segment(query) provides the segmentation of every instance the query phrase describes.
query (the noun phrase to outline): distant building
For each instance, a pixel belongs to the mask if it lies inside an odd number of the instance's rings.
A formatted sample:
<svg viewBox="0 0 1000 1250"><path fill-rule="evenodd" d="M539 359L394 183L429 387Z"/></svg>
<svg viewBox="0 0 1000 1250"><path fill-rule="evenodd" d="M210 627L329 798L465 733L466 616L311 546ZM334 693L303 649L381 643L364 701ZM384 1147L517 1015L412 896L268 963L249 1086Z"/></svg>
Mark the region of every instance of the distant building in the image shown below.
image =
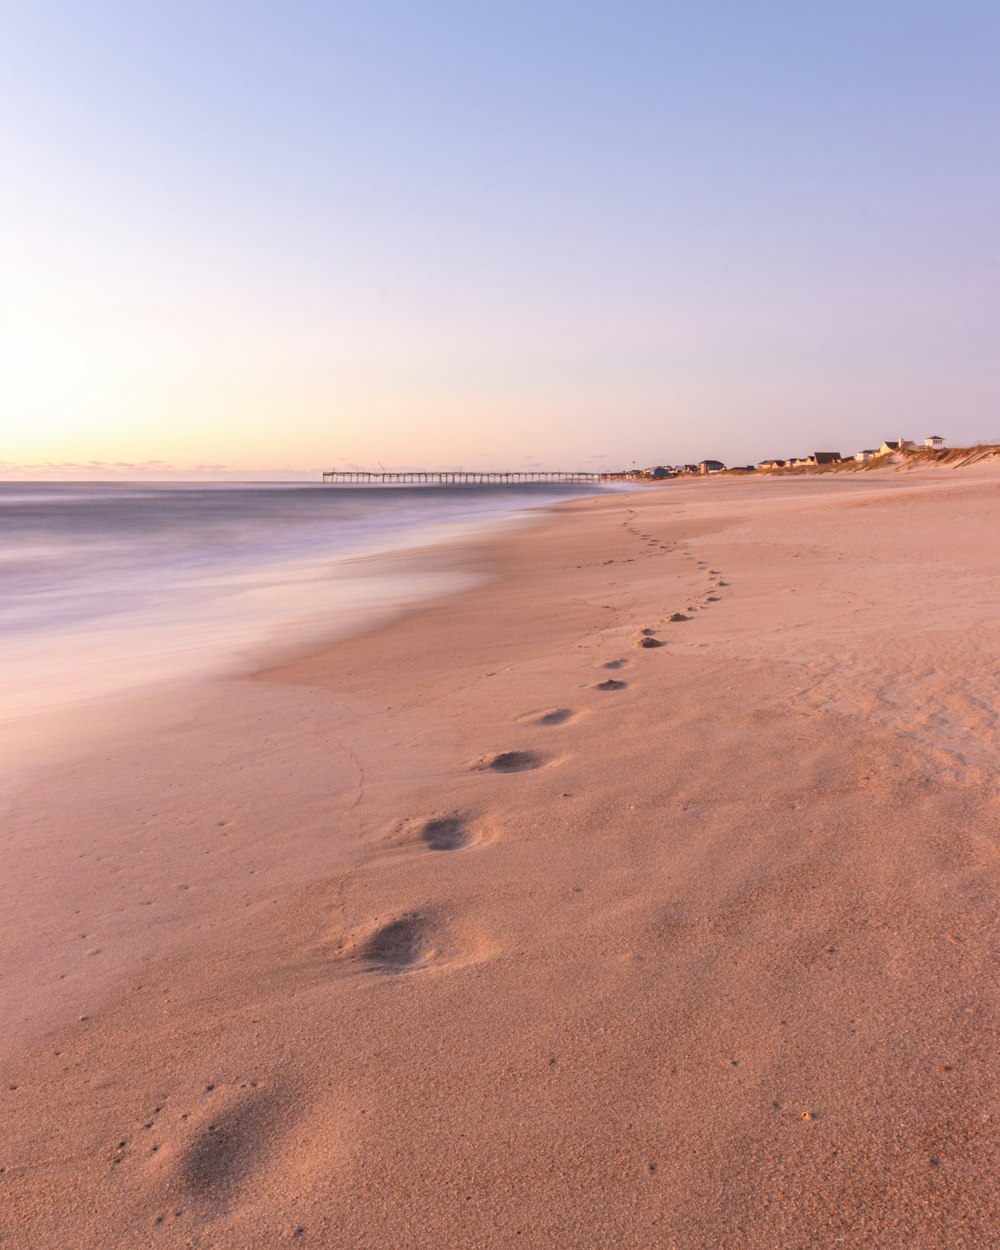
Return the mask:
<svg viewBox="0 0 1000 1250"><path fill-rule="evenodd" d="M769 470L785 468L787 464L786 460L774 458L767 460L763 460L759 463L758 467L763 470Z"/></svg>
<svg viewBox="0 0 1000 1250"><path fill-rule="evenodd" d="M814 452L810 458L810 462L815 465L827 465L841 463L842 458L839 452Z"/></svg>
<svg viewBox="0 0 1000 1250"><path fill-rule="evenodd" d="M941 436L933 435L924 439L923 444L924 448L937 449L943 448L944 440Z"/></svg>
<svg viewBox="0 0 1000 1250"><path fill-rule="evenodd" d="M726 467L724 463L717 460L709 459L699 462L698 467L698 472L702 475L724 471Z"/></svg>
<svg viewBox="0 0 1000 1250"><path fill-rule="evenodd" d="M853 458L855 461L863 463L875 458L880 453L875 449L865 449L855 454Z"/></svg>
<svg viewBox="0 0 1000 1250"><path fill-rule="evenodd" d="M696 464L684 464L681 468L681 472L695 474L699 472L699 466Z"/></svg>
<svg viewBox="0 0 1000 1250"><path fill-rule="evenodd" d="M879 448L879 454L887 454L900 451L913 450L916 445L911 441L903 439L892 441L884 441Z"/></svg>

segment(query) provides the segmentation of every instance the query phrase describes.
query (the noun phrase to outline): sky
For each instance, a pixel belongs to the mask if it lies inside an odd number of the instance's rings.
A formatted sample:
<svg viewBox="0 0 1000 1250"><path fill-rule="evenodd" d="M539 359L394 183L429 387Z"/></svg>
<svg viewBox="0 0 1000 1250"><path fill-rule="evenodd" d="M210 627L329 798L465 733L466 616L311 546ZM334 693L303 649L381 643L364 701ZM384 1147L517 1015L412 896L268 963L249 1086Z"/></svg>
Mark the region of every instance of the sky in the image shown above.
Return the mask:
<svg viewBox="0 0 1000 1250"><path fill-rule="evenodd" d="M953 444L1000 439L1000 12L997 0L839 0L835 3L752 0L208 0L6 0L0 49L0 477L297 477L337 467L612 468L714 457L733 463L940 434Z"/></svg>

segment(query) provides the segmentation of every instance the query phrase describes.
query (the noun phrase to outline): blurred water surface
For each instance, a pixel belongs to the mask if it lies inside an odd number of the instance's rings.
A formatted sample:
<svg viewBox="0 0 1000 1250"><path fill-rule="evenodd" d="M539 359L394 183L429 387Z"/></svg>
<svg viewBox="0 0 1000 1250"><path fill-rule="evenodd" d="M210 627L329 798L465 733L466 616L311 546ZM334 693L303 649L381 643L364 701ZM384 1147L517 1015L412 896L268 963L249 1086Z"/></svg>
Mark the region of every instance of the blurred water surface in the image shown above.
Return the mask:
<svg viewBox="0 0 1000 1250"><path fill-rule="evenodd" d="M125 693L156 682L240 669L249 651L296 629L302 637L333 637L356 630L405 604L451 592L474 579L471 574L393 571L379 576L353 563L358 556L404 551L509 522L538 506L589 493L587 486L336 487L319 484L0 483L0 681L4 693L0 721L8 742L29 719L104 695Z"/></svg>

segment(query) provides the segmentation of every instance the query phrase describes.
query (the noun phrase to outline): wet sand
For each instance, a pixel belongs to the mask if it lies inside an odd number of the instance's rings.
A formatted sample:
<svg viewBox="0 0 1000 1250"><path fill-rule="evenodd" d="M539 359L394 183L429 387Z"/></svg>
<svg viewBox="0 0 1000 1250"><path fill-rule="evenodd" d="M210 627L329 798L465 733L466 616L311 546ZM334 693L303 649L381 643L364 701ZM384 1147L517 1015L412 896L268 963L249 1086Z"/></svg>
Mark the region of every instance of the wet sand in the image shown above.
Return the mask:
<svg viewBox="0 0 1000 1250"><path fill-rule="evenodd" d="M3 1053L0 1246L119 1250L148 1246L253 1249L289 1244L354 1250L655 1247L695 1250L988 1247L998 1241L997 1073L1000 721L1000 473L986 469L684 484L559 506L533 530L426 554L430 563L488 574L487 584L361 635L208 687L186 713L40 774L5 817L2 929Z"/></svg>

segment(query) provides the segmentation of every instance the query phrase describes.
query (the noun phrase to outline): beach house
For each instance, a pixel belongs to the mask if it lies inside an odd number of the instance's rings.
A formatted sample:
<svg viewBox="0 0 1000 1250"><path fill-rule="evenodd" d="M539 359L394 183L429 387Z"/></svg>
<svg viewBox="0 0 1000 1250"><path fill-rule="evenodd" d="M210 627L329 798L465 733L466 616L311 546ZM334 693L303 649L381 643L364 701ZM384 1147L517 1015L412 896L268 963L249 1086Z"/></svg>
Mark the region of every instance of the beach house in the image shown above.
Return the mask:
<svg viewBox="0 0 1000 1250"><path fill-rule="evenodd" d="M944 447L944 439L940 436L935 435L926 437L923 441L923 447L931 449L939 449Z"/></svg>
<svg viewBox="0 0 1000 1250"><path fill-rule="evenodd" d="M699 462L698 471L701 475L719 472L725 470L725 463L712 459L707 459Z"/></svg>

